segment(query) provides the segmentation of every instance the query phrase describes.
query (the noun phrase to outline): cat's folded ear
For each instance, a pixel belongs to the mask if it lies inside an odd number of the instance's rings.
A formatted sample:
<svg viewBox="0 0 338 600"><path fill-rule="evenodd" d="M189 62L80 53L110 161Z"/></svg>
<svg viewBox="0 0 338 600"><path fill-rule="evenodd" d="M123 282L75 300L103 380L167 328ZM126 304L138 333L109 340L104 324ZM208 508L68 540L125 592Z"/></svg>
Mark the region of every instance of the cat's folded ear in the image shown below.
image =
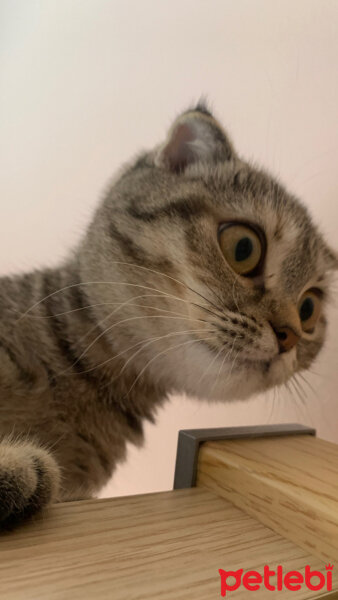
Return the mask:
<svg viewBox="0 0 338 600"><path fill-rule="evenodd" d="M231 160L235 155L233 148L227 136L220 125L203 105L199 105L194 109L183 113L174 123L170 130L167 138L163 145L159 148L155 157L155 164L160 167L164 168L176 173L181 173L190 165L197 162L205 162L212 163L223 162Z"/></svg>

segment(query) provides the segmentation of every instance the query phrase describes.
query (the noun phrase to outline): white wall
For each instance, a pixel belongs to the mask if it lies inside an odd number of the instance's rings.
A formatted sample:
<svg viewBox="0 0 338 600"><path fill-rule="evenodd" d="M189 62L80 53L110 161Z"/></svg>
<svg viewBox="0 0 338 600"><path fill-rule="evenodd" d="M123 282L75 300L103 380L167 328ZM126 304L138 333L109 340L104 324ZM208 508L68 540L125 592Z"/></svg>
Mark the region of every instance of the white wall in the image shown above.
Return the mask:
<svg viewBox="0 0 338 600"><path fill-rule="evenodd" d="M113 170L142 147L148 147L161 140L173 116L206 93L242 154L267 166L307 203L332 244L336 246L338 180L337 169L338 147L338 0L109 0L2 0L0 4L0 61L1 201L0 270L1 274L57 262L79 238ZM144 450L131 449L128 465L121 466L106 493L115 495L171 488L177 432L180 428L292 421L315 425L322 437L338 442L338 428L337 309L332 307L330 334L325 351L308 378L314 392L305 385L305 403L283 391L273 403L273 395L236 405L209 405L177 397L160 412L157 427L147 427L147 438Z"/></svg>

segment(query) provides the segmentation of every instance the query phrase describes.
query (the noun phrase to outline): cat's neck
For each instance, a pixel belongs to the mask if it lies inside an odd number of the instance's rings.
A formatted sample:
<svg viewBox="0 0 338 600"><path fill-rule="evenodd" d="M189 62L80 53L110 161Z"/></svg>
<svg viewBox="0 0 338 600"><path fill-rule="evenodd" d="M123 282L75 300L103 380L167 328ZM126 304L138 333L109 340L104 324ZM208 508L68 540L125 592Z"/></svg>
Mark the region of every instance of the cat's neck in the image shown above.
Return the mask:
<svg viewBox="0 0 338 600"><path fill-rule="evenodd" d="M124 353L125 347L121 347L117 327L114 345L106 333L112 322L110 318L100 315L100 307L92 304L90 290L96 284L92 282L82 281L76 258L61 267L39 271L15 279L16 288L22 287L22 293L16 294L21 300L18 308L21 318L16 320L12 331L20 338L32 341L31 354L35 354L34 362L41 361L48 372L49 383L53 386L64 385L66 382L73 386L79 384L91 398L97 396L97 401L106 407L122 412L131 429L137 431L141 430L141 419L153 420L153 415L156 409L164 400L166 396L165 390L151 381L146 372L140 377L130 357L132 353ZM7 281L13 285L13 279Z"/></svg>

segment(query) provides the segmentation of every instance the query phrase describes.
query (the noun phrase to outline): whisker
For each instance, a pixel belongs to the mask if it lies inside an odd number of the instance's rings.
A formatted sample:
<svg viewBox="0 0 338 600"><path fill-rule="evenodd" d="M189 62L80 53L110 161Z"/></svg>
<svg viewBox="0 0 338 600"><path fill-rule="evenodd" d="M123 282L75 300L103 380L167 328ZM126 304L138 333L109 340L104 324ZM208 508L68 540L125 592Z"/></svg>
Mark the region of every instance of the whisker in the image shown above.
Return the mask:
<svg viewBox="0 0 338 600"><path fill-rule="evenodd" d="M189 344L215 339L215 336L214 336L207 338L203 338L195 340L189 340L166 349L160 352L154 357L148 361L136 378L126 395L126 397L130 394L132 390L135 386L137 382L143 374L149 365L160 356L170 351Z"/></svg>
<svg viewBox="0 0 338 600"><path fill-rule="evenodd" d="M273 413L275 408L276 390L277 389L276 386L273 389L273 394L271 406L270 412L268 420L268 423L270 423L273 417Z"/></svg>
<svg viewBox="0 0 338 600"><path fill-rule="evenodd" d="M225 382L228 382L232 372L235 362L236 359L240 351L239 349L235 357L230 370L227 377ZM230 359L232 354L233 353L236 341L238 337L238 335L236 335L233 341L233 342L232 346L230 350L227 354L226 356L229 356Z"/></svg>
<svg viewBox="0 0 338 600"><path fill-rule="evenodd" d="M131 304L133 300L142 298L147 297L152 295L143 294L138 296L130 298L125 301L107 315L98 321L82 336L78 340L78 344L84 341L91 333L97 329L101 329L101 325L107 320L122 309L124 307ZM101 334L104 335L105 331L101 332ZM86 349L84 352L88 351Z"/></svg>
<svg viewBox="0 0 338 600"><path fill-rule="evenodd" d="M307 396L306 395L302 387L296 378L294 374L290 381L294 384L295 388L298 389L299 394L298 394L301 399L303 405L307 404L306 403L305 400Z"/></svg>
<svg viewBox="0 0 338 600"><path fill-rule="evenodd" d="M298 381L297 376L301 374L298 373L293 375L296 384L298 385L301 391L304 395L306 400L304 400L303 405L304 403L304 408L306 416L313 427L313 421L310 410L309 409L309 403L305 401L308 399L308 398L304 389L300 382ZM310 390L314 392L313 387L312 389L310 385ZM305 383L309 383L303 378L301 379L304 379Z"/></svg>
<svg viewBox="0 0 338 600"><path fill-rule="evenodd" d="M86 339L95 329L100 328L100 326L114 314L118 312L124 307L128 305L130 306L134 306L132 303L134 300L143 298L152 297L156 297L160 298L165 297L170 297L174 299L179 300L183 302L189 303L189 301L180 298L164 292L157 295L155 294L144 294L130 298L125 301L107 315L101 319L92 327L87 331L85 335L81 337L78 341L80 343ZM100 332L103 334L106 332ZM160 291L159 289L155 291Z"/></svg>
<svg viewBox="0 0 338 600"><path fill-rule="evenodd" d="M73 284L60 288L49 294L37 302L24 312L20 314L19 321L28 315L32 311L36 308L41 304L50 298L60 293L76 287L94 285L121 285L129 287L134 287L151 291L155 291L162 295L178 298L179 297L174 296L169 293L150 286L145 286L141 284L136 284L127 282L115 281L90 281L88 282L81 282ZM16 310L15 310L15 312L21 312Z"/></svg>
<svg viewBox="0 0 338 600"><path fill-rule="evenodd" d="M76 360L71 366L67 368L65 372L69 370L79 362L83 357L97 341L114 328L127 322L145 319L157 319L155 318L164 319L168 319L183 320L199 322L206 323L206 321L202 319L193 318L186 316L180 316L158 315L143 315L141 316L129 317L125 319L119 321L108 327L95 338L80 355Z"/></svg>
<svg viewBox="0 0 338 600"><path fill-rule="evenodd" d="M204 371L202 375L198 380L196 384L197 387L204 378L210 369L221 353L223 349L223 345L218 352L213 356L207 367Z"/></svg>
<svg viewBox="0 0 338 600"><path fill-rule="evenodd" d="M218 381L222 370L224 366L225 360L227 356L227 353L225 353L220 367L215 381L211 389L211 393L212 393L217 384ZM226 347L224 344L223 347L222 346L221 351L226 349Z"/></svg>
<svg viewBox="0 0 338 600"><path fill-rule="evenodd" d="M216 293L216 291L211 289L208 283L204 281L204 284L212 294L214 294L220 303L222 307L223 302L222 298Z"/></svg>
<svg viewBox="0 0 338 600"><path fill-rule="evenodd" d="M238 353L239 355L241 351L240 348L235 356L230 370L226 381L228 381L230 378L234 367L236 363L236 360L238 356Z"/></svg>
<svg viewBox="0 0 338 600"><path fill-rule="evenodd" d="M220 311L220 314L218 314L206 307L202 306L199 305L193 302L191 302L191 304L200 308L212 315L223 320L225 320L229 321L229 318L227 317Z"/></svg>
<svg viewBox="0 0 338 600"><path fill-rule="evenodd" d="M21 315L21 317L26 316L32 319L39 319L44 320L66 315L92 308L104 306L120 306L126 304L123 302L100 302L102 303L97 303L79 307L58 313L47 315L29 315L27 312L23 313L14 308L13 310ZM197 303L184 299L162 291L161 293L157 294L148 294L136 296L128 299L128 302L135 299L152 297L153 298L157 298L164 299L168 298L172 299L188 304L195 306L202 309L206 310L217 317L221 316L211 311L206 307ZM125 285L130 285L126 283Z"/></svg>
<svg viewBox="0 0 338 600"><path fill-rule="evenodd" d="M238 280L238 275L231 271L230 274L232 277L233 278L232 291L231 290L233 300L239 314L241 317L241 312L239 308L237 300L235 296L235 285L237 284Z"/></svg>
<svg viewBox="0 0 338 600"><path fill-rule="evenodd" d="M302 422L303 417L302 416L302 410L297 401L297 396L300 401L302 406L305 406L304 399L301 394L297 387L293 378L290 378L288 382L296 392L295 401L295 406L297 410L297 415L298 413L298 407L300 411L300 419ZM288 385L286 384L285 384L286 386Z"/></svg>
<svg viewBox="0 0 338 600"><path fill-rule="evenodd" d="M303 374L298 372L295 376L300 377L308 387L313 393L316 397L318 392L315 389L310 383L303 375Z"/></svg>
<svg viewBox="0 0 338 600"><path fill-rule="evenodd" d="M163 276L183 286L187 289L204 299L207 303L212 305L219 310L219 306L218 308L217 305L213 304L211 300L207 298L203 295L192 288L185 283L169 275L157 270L151 269L147 267L130 263L118 261L115 261L111 264L118 264L126 266L129 266L142 269L147 271L158 275Z"/></svg>
<svg viewBox="0 0 338 600"><path fill-rule="evenodd" d="M112 383L124 372L128 365L140 352L144 350L144 348L154 341L159 341L165 338L169 337L173 335L178 335L181 333L179 332L175 332L177 333L172 333L161 336L157 338L154 338L150 339L149 343L143 344L141 348L132 355L126 362L123 366L119 373L117 377L116 377L110 382ZM191 330L184 333L194 333L198 332L209 333L213 333L216 331L214 330L208 330L203 329L199 330Z"/></svg>
<svg viewBox="0 0 338 600"><path fill-rule="evenodd" d="M107 282L102 281L98 282L86 282L64 287L48 295L33 306L20 316L19 321L24 317L28 315L28 313L48 298L62 291L81 285L90 285L95 283L104 284L109 284L124 285L159 292L159 294L147 294L135 296L120 304L110 313L91 327L78 341L80 343L104 322L121 309L128 304L132 306L131 302L132 302L136 299L146 297L168 297L189 304L194 305L210 313L219 318L221 317L203 305L202 305L183 299L161 290L147 286L123 282ZM97 336L91 344L85 350L77 360L78 361L89 349L99 339L107 332L107 328ZM68 370L74 366L75 363L66 370ZM108 304L110 303L101 303L101 305ZM74 309L75 313L78 309ZM44 319L48 317L40 317Z"/></svg>
<svg viewBox="0 0 338 600"><path fill-rule="evenodd" d="M62 312L46 315L27 315L28 318L34 320L45 320L67 315L89 309L97 307L106 306L119 306L123 303L113 302L104 302L100 303L97 303L79 307ZM25 313L21 313L22 315ZM20 311L15 311L18 312Z"/></svg>
<svg viewBox="0 0 338 600"><path fill-rule="evenodd" d="M17 319L20 320L42 303L48 299L59 293L78 286L96 285L100 284L105 285L131 285L145 289L161 292L161 291L151 287L138 284L132 284L116 281L92 281L88 282L81 282L63 287L47 295L29 308ZM209 299L183 282L162 272L143 266L121 261L112 261L111 264L129 266L133 268L137 268L165 277L170 280L183 286L188 289L193 293L197 295L213 306L218 310L222 310Z"/></svg>
<svg viewBox="0 0 338 600"><path fill-rule="evenodd" d="M295 390L294 386L292 386L292 388L290 388L290 384L293 383L291 379L290 379L286 382L284 382L284 386L288 392L292 400L296 400L295 396L293 395L292 391Z"/></svg>
<svg viewBox="0 0 338 600"><path fill-rule="evenodd" d="M93 331L99 327L114 314L116 314L120 310L127 305L132 306L138 306L142 307L144 305L131 304L132 301L138 299L150 297L154 297L158 298L169 297L182 302L196 306L208 312L217 318L221 318L220 316L213 312L203 306L175 296L168 294L164 293L164 297L162 294L157 295L155 294L141 295L133 297L122 303L121 303L119 307L111 312L97 323L83 336L79 340L79 342L83 341ZM156 310L166 310L155 307L151 307L145 306L143 307L149 308L153 308ZM169 310L166 312L172 312L172 314L179 314ZM101 334L104 334L106 330ZM184 316L183 314L179 316Z"/></svg>
<svg viewBox="0 0 338 600"><path fill-rule="evenodd" d="M140 341L130 346L126 349L98 364L88 369L74 373L70 373L74 376L90 372L107 364L126 353L141 345L141 348L128 359L121 370L117 376L110 381L110 384L114 382L117 378L118 379L129 363L137 354L154 341L159 341L168 337L176 335L185 335L191 333L199 333L203 332L208 333L214 332L217 330L208 330L204 329L196 329L171 332L167 334L160 336L149 338Z"/></svg>
<svg viewBox="0 0 338 600"><path fill-rule="evenodd" d="M290 384L292 383L291 379L289 379L288 382L284 382L284 386L287 391L292 402L292 406L295 408L297 415L297 419L300 419L301 422L302 418L302 415L300 411L300 418L299 415L299 407L297 401L297 397L293 395L292 391L297 389L293 387L293 385L292 390L289 385Z"/></svg>

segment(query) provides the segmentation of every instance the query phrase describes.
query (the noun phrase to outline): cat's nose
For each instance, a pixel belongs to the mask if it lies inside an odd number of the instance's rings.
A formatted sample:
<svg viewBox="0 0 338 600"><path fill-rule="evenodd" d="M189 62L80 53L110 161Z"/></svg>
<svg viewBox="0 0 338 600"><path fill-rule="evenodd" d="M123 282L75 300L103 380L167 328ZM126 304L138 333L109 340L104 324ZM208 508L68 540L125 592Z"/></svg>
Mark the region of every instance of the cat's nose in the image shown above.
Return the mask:
<svg viewBox="0 0 338 600"><path fill-rule="evenodd" d="M287 327L273 327L278 342L279 348L280 353L286 352L292 349L297 343L300 337L292 328L285 326Z"/></svg>

